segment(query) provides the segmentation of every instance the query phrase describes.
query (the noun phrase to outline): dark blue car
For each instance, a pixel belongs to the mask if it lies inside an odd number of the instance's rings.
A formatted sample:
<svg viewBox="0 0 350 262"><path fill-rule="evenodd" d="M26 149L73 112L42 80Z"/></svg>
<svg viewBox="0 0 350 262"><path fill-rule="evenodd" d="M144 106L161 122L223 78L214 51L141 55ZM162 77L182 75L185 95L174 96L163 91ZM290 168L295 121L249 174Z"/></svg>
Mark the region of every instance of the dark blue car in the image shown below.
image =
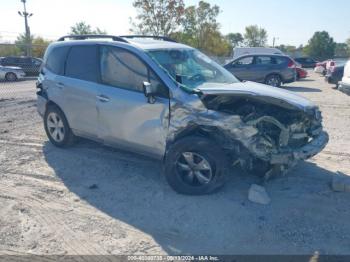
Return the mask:
<svg viewBox="0 0 350 262"><path fill-rule="evenodd" d="M225 68L242 81L252 81L262 83L273 86L278 87L285 83L290 83L296 81L296 64L290 57L282 55L255 54L253 55L245 55L237 58L232 61L224 66Z"/></svg>

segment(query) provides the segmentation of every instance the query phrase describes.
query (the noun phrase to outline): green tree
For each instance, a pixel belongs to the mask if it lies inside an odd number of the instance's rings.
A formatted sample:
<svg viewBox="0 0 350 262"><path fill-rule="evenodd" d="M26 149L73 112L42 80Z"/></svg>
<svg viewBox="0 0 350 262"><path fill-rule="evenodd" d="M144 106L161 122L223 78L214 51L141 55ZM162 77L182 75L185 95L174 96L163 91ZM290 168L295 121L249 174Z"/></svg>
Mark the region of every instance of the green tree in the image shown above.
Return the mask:
<svg viewBox="0 0 350 262"><path fill-rule="evenodd" d="M163 35L164 36L168 36L178 29L182 22L185 9L183 0L134 0L133 5L136 9L138 13L135 22L131 19L132 26L131 31L141 34L149 34L157 36Z"/></svg>
<svg viewBox="0 0 350 262"><path fill-rule="evenodd" d="M26 53L26 49L28 44L27 43L27 39L25 34L19 34L17 37L17 38L15 42L16 46L18 47L21 52L21 55L25 55ZM31 43L32 43L34 39L34 35L31 35Z"/></svg>
<svg viewBox="0 0 350 262"><path fill-rule="evenodd" d="M9 56L18 56L23 54L23 53L19 47L13 44L3 43L1 44L0 45L0 57Z"/></svg>
<svg viewBox="0 0 350 262"><path fill-rule="evenodd" d="M304 47L304 53L307 55L320 60L325 60L334 57L336 45L332 37L330 37L329 33L325 31L321 31L323 32L315 32L312 38L308 41L308 45Z"/></svg>
<svg viewBox="0 0 350 262"><path fill-rule="evenodd" d="M31 35L32 49L32 56L35 57L43 57L44 54L47 47L50 43L50 41L45 39L41 37L37 37L33 35ZM19 51L19 53L14 49L12 50L16 52L15 53L11 55L21 55L25 54L27 45L26 42L26 38L25 34L20 34L17 38L15 42L15 44Z"/></svg>
<svg viewBox="0 0 350 262"><path fill-rule="evenodd" d="M190 6L186 8L182 25L182 31L172 34L172 37L179 41L192 46L199 49L204 52L210 55L220 56L224 56L230 54L232 49L232 46L228 40L221 34L219 30L220 26L217 21L217 17L220 12L220 8L216 5L211 6L208 2L200 1L197 6Z"/></svg>
<svg viewBox="0 0 350 262"><path fill-rule="evenodd" d="M92 29L91 25L90 25L83 21L81 21L72 26L71 27L69 34L72 35L90 34L107 34L107 32L105 30L101 30L101 29L97 27L94 29Z"/></svg>
<svg viewBox="0 0 350 262"><path fill-rule="evenodd" d="M346 44L348 43L336 43L335 52L335 57L348 57L350 54L350 49L348 45Z"/></svg>
<svg viewBox="0 0 350 262"><path fill-rule="evenodd" d="M244 39L241 33L229 33L226 37L230 42L233 48L234 47L238 47L242 45L244 40Z"/></svg>
<svg viewBox="0 0 350 262"><path fill-rule="evenodd" d="M267 42L267 36L268 38L267 32L264 28L260 28L256 25L246 26L245 31L244 37L245 39L245 44L250 47L262 47L266 46Z"/></svg>
<svg viewBox="0 0 350 262"><path fill-rule="evenodd" d="M350 38L346 40L346 43L349 51L348 54L350 57Z"/></svg>
<svg viewBox="0 0 350 262"><path fill-rule="evenodd" d="M285 45L281 44L283 45L277 46L275 47L277 48L284 53L288 54L290 55L295 53L298 49L296 46L290 45Z"/></svg>
<svg viewBox="0 0 350 262"><path fill-rule="evenodd" d="M34 37L32 44L32 55L33 57L37 57L41 58L44 56L45 52L46 49L51 42L51 41L45 39L41 37Z"/></svg>

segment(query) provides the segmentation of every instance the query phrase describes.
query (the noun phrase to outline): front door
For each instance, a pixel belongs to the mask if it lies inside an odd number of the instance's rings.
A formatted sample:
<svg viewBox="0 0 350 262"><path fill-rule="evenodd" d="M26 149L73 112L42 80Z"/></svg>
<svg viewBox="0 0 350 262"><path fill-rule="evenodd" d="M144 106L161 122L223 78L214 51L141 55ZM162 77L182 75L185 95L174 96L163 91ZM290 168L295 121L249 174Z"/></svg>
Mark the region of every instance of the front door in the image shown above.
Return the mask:
<svg viewBox="0 0 350 262"><path fill-rule="evenodd" d="M159 157L163 156L165 151L166 135L168 127L169 105L168 91L162 82L144 62L134 54L122 48L109 46L100 46L100 67L102 84L98 88L97 103L99 126L99 137L107 144L114 144L127 149ZM143 82L150 82L152 86L156 86L158 91L154 103L149 103L143 92Z"/></svg>
<svg viewBox="0 0 350 262"><path fill-rule="evenodd" d="M250 81L254 81L254 73L252 70L254 59L254 57L252 56L247 56L233 62L232 63L227 69L235 76L239 79L242 80Z"/></svg>

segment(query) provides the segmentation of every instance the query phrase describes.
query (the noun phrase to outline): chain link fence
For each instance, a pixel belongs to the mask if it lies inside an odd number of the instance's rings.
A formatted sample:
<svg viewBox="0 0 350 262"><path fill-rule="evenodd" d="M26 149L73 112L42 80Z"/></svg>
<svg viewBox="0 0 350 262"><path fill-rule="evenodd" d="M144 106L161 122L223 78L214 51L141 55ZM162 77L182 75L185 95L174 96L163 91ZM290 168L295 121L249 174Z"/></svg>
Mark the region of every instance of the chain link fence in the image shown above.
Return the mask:
<svg viewBox="0 0 350 262"><path fill-rule="evenodd" d="M26 97L35 95L35 85L36 79L39 74L42 63L42 58L48 45L31 44L30 46L24 44L4 43L0 43L0 100L21 97ZM28 47L30 50L31 56L24 55L28 52Z"/></svg>

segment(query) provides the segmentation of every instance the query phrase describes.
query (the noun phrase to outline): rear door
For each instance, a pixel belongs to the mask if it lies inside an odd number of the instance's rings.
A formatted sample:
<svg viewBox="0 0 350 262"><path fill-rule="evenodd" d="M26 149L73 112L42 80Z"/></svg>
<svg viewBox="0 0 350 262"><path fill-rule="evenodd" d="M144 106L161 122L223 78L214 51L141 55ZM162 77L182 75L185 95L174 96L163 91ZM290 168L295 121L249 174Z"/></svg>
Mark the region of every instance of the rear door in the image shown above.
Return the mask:
<svg viewBox="0 0 350 262"><path fill-rule="evenodd" d="M254 64L254 56L245 56L234 61L225 68L230 71L236 77L241 80L254 81L254 74L253 70Z"/></svg>
<svg viewBox="0 0 350 262"><path fill-rule="evenodd" d="M278 72L278 66L275 61L273 57L265 55L260 55L255 57L254 70L254 81L259 82L264 82L267 76L272 73Z"/></svg>
<svg viewBox="0 0 350 262"><path fill-rule="evenodd" d="M56 96L62 106L71 128L75 130L75 133L92 138L97 138L97 111L96 106L97 84L99 76L98 69L98 52L97 45L74 45L69 50L66 62L64 75L55 77L55 88L59 94Z"/></svg>
<svg viewBox="0 0 350 262"><path fill-rule="evenodd" d="M100 46L101 62L101 84L98 89L98 98L97 102L99 126L99 136L106 144L117 145L124 148L141 153L150 154L157 157L163 156L165 151L166 132L168 127L169 107L169 91L159 78L147 65L140 57L128 50L119 47L109 46ZM143 84L145 81L151 83L157 90L156 98L154 103L149 103L143 92Z"/></svg>

